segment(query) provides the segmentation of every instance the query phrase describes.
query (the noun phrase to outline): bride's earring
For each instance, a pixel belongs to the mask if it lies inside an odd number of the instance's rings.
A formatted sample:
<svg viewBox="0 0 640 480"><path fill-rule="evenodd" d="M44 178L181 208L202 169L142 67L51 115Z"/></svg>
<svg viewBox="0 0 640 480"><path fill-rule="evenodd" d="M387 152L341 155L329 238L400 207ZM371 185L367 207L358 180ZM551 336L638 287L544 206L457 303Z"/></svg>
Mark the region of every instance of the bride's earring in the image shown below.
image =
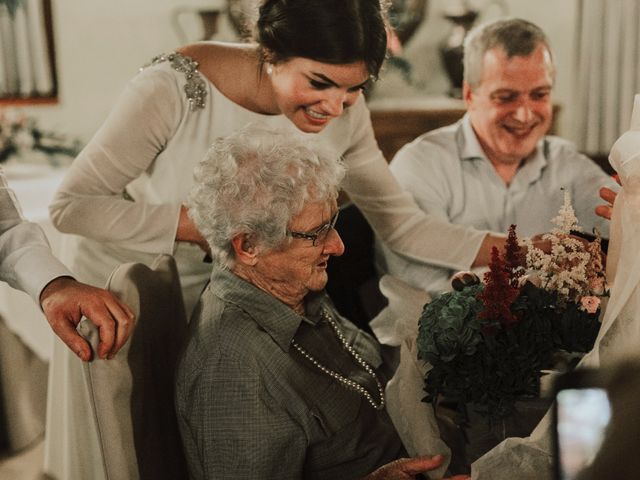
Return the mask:
<svg viewBox="0 0 640 480"><path fill-rule="evenodd" d="M266 68L266 72L268 75L272 75L273 69L273 65L271 63L267 63Z"/></svg>

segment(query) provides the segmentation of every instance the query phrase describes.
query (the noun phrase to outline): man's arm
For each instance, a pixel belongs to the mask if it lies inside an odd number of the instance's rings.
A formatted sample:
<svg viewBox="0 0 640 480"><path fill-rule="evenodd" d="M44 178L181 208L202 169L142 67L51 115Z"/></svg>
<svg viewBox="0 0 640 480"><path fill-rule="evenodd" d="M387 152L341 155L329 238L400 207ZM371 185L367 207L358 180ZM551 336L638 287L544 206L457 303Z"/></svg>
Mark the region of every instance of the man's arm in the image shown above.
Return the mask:
<svg viewBox="0 0 640 480"><path fill-rule="evenodd" d="M112 358L125 343L132 329L135 317L129 308L106 290L97 288L81 283L70 277L59 277L54 279L44 288L40 297L40 303L44 313L52 329L56 334L81 360L86 361L90 360L92 355L89 345L76 331L76 326L84 315L98 327L100 341L98 347L98 354L100 358Z"/></svg>
<svg viewBox="0 0 640 480"><path fill-rule="evenodd" d="M53 330L81 359L87 361L92 357L88 343L80 337L75 328L83 314L97 325L100 331L100 343L97 354L102 358L113 356L126 341L134 316L132 312L114 296L107 291L88 286L74 280L68 269L58 260L52 254L44 232L38 225L24 220L17 201L13 193L8 187L4 174L0 170L0 280L6 281L12 287L26 292L41 306L47 319Z"/></svg>

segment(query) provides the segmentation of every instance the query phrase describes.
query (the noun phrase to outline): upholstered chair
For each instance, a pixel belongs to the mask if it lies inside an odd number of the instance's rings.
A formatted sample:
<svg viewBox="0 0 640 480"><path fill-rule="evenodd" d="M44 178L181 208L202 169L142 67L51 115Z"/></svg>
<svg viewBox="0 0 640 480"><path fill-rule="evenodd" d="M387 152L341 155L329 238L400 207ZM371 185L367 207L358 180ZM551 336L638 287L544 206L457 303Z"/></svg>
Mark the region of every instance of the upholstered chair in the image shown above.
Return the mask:
<svg viewBox="0 0 640 480"><path fill-rule="evenodd" d="M178 273L173 258L163 254L149 267L140 263L124 264L114 270L106 287L132 308L136 315L137 321L129 339L112 360L101 360L95 355L93 361L83 364L84 381L90 410L93 414L89 427L97 429L100 451L94 453L92 461L101 461L106 480L173 479L188 478L174 411L173 390L174 372L187 326ZM83 319L77 329L89 341L95 352L99 341L97 328L88 320Z"/></svg>

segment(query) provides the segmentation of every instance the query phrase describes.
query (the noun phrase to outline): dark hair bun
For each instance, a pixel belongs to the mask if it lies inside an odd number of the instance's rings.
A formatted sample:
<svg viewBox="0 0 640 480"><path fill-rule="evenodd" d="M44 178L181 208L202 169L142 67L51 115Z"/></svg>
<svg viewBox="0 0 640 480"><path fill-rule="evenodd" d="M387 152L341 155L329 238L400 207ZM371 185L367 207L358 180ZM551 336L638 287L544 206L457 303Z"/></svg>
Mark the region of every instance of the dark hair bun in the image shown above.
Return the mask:
<svg viewBox="0 0 640 480"><path fill-rule="evenodd" d="M294 57L302 57L333 64L343 64L364 61L370 74L377 76L386 55L386 29L380 0L264 0L259 9L259 14L254 35L262 50L266 60L276 63Z"/></svg>

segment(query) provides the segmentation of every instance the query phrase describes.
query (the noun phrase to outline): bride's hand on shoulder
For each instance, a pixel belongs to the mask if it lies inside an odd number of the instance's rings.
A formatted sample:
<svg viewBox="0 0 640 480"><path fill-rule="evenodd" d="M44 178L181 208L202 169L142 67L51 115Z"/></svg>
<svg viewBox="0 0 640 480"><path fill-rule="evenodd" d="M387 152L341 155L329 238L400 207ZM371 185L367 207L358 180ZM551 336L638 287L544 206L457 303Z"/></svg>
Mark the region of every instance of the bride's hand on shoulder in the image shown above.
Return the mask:
<svg viewBox="0 0 640 480"><path fill-rule="evenodd" d="M182 204L180 211L180 216L176 236L176 241L192 243L198 245L202 250L208 254L210 254L210 248L207 241L201 234L189 216L187 208Z"/></svg>

